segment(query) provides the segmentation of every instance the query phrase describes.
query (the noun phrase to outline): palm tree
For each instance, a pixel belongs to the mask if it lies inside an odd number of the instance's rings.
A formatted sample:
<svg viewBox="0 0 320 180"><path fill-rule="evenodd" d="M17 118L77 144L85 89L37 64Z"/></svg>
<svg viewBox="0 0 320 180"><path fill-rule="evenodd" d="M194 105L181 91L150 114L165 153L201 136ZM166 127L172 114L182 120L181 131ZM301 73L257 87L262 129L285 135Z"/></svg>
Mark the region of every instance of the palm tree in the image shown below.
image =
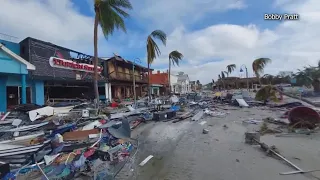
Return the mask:
<svg viewBox="0 0 320 180"><path fill-rule="evenodd" d="M230 74L236 69L236 65L234 64L229 64L231 65L227 65L226 69L227 68L228 75L229 74Z"/></svg>
<svg viewBox="0 0 320 180"><path fill-rule="evenodd" d="M222 86L223 84L222 78L220 74L218 74L218 83L220 79L221 83L222 81ZM220 87L220 82L219 85Z"/></svg>
<svg viewBox="0 0 320 180"><path fill-rule="evenodd" d="M176 50L174 51L172 51L169 55L169 70L168 75L169 89L169 93L171 93L171 80L170 82L171 78L170 80L171 70L171 62L174 66L175 65L179 66L179 61L181 61L183 57L183 54Z"/></svg>
<svg viewBox="0 0 320 180"><path fill-rule="evenodd" d="M155 41L155 39L161 40L160 41L164 44L162 45L166 45L167 36L166 35L162 30L154 30L147 38L147 55L148 73L148 93L149 99L151 98L150 89L150 66L153 62L155 58L159 56L161 53L161 52L158 46Z"/></svg>
<svg viewBox="0 0 320 180"><path fill-rule="evenodd" d="M221 81L223 85L224 90L225 88L224 80L223 79L225 78L225 74L224 71L221 71L221 75L218 76Z"/></svg>
<svg viewBox="0 0 320 180"><path fill-rule="evenodd" d="M132 6L129 0L95 0L94 3L95 18L94 23L94 89L96 101L96 105L97 109L99 106L99 102L98 79L98 72L97 68L98 64L98 26L99 24L101 28L105 38L108 39L109 36L112 35L115 29L120 29L126 32L126 29L125 24L123 18L125 18L129 17L129 14L125 11L127 10L131 10Z"/></svg>
<svg viewBox="0 0 320 180"><path fill-rule="evenodd" d="M223 72L228 78L229 74L228 71L223 71Z"/></svg>
<svg viewBox="0 0 320 180"><path fill-rule="evenodd" d="M225 72L223 71L221 71L221 78L224 79L225 77Z"/></svg>
<svg viewBox="0 0 320 180"><path fill-rule="evenodd" d="M275 94L277 94L279 90L275 87L271 85L268 85L260 89L259 90L256 94L255 99L255 100L259 101L263 101L264 103L265 105L269 99L275 101L273 102L277 102L278 100L277 95Z"/></svg>
<svg viewBox="0 0 320 180"><path fill-rule="evenodd" d="M264 72L263 71L265 67L268 63L271 63L271 59L267 58L259 58L255 60L254 60L252 64L252 68L256 76L257 77L260 84L261 86L260 74Z"/></svg>

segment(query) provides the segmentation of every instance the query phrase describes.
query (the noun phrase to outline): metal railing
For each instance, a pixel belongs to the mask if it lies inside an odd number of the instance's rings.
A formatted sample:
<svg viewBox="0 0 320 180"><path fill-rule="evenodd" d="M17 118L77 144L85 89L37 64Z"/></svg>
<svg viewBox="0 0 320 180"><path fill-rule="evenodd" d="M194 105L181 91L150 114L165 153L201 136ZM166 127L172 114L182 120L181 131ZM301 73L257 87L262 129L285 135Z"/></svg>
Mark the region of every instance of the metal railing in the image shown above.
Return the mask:
<svg viewBox="0 0 320 180"><path fill-rule="evenodd" d="M85 102L87 100L85 99L81 99L75 98L71 99L67 98L48 98L46 101L46 105L53 105L57 103L64 102L71 102L69 103L73 102L77 102L81 101Z"/></svg>
<svg viewBox="0 0 320 180"><path fill-rule="evenodd" d="M148 80L147 76L139 75L133 75L129 73L117 72L113 71L115 72L110 73L110 75L109 75L111 79L122 80L129 81L133 81L133 77L135 77L135 81L138 82L143 82L147 83L148 81Z"/></svg>

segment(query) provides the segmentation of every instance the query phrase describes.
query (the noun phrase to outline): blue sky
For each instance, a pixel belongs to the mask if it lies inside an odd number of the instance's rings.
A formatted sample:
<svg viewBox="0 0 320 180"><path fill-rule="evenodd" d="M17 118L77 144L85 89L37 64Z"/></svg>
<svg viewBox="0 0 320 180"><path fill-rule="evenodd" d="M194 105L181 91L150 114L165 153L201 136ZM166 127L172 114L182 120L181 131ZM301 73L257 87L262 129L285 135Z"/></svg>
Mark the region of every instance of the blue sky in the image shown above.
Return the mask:
<svg viewBox="0 0 320 180"><path fill-rule="evenodd" d="M194 31L202 29L214 24L228 24L245 25L253 23L257 25L262 28L268 28L272 29L276 27L280 22L270 21L265 21L263 17L265 13L279 12L280 10L271 3L267 1L257 1L251 0L246 2L246 8L239 9L235 9L230 11L213 12L209 12L200 18L196 21L192 23L184 22L185 28L190 31ZM139 17L134 11L141 11L140 5L136 8L137 1L132 1L134 9L130 11L131 17L126 20L126 26L128 30L127 34L121 31L117 31L107 40L109 44L112 44L116 46L127 47L116 52L122 56L129 59L129 60L137 58L145 59L144 58L146 51L145 47L141 45L134 47L126 45L127 39L130 39L130 33L134 33L141 37L141 42L150 33L149 20L144 18ZM91 6L92 4L90 0L84 1L72 0L76 9L78 9L80 13L86 16L94 17L93 9ZM200 63L207 63L213 61L224 61L220 58L209 60L204 60ZM99 55L108 57L110 56L110 52L100 51ZM169 32L173 30L174 27L167 28L159 26L161 27L155 27L155 29L167 29ZM158 68L163 69L167 68L167 65L159 65L155 67ZM182 20L185 20L189 17L181 17ZM182 64L187 64L187 62L182 62ZM142 64L146 65L144 60Z"/></svg>
<svg viewBox="0 0 320 180"><path fill-rule="evenodd" d="M266 67L265 73L276 74L280 71L289 70L295 71L296 69L308 64L314 65L318 60L320 50L317 44L320 39L318 35L320 28L320 0L205 0L201 1L193 0L177 0L173 1L165 0L152 1L144 0L132 0L133 10L129 12L131 16L126 22L128 32L117 31L107 40L99 33L99 57L109 57L116 53L129 60L136 58L140 58L145 66L146 58L146 38L153 30L158 29L165 31L168 37L167 46L160 46L163 55L156 59L152 67L163 71L168 68L168 55L172 50L177 50L183 53L185 57L179 67L173 67L172 72L184 71L189 74L192 80L199 80L204 83L210 82L212 78L216 79L218 74L226 69L227 64L236 64L238 68L231 76L243 76L238 70L243 63L248 67L249 75L253 75L251 65L254 59L260 57L269 57L273 62ZM0 9L0 20L2 24L0 32L18 37L17 41L29 36L93 55L93 0L7 0L3 0ZM296 13L300 15L300 21L264 21L264 13Z"/></svg>

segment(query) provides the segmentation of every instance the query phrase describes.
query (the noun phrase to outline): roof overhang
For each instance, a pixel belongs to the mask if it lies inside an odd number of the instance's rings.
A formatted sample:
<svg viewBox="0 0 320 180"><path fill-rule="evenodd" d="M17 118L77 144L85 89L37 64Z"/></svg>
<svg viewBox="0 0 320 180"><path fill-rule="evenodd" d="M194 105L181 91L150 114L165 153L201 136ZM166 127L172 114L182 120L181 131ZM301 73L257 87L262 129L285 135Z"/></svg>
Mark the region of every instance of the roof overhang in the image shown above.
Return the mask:
<svg viewBox="0 0 320 180"><path fill-rule="evenodd" d="M16 60L22 63L23 64L25 64L27 68L27 70L35 70L36 68L35 66L24 59L18 55L13 52L4 45L0 43L0 49L1 49L5 52L10 56Z"/></svg>
<svg viewBox="0 0 320 180"><path fill-rule="evenodd" d="M156 87L163 87L163 85L159 84L151 84L151 86Z"/></svg>

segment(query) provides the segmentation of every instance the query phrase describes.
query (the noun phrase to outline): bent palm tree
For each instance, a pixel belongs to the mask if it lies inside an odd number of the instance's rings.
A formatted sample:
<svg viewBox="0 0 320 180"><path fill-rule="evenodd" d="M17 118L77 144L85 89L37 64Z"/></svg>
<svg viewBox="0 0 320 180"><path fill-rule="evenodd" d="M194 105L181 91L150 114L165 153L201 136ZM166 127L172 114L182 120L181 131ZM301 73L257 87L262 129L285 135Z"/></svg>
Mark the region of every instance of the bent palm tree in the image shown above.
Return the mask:
<svg viewBox="0 0 320 180"><path fill-rule="evenodd" d="M150 89L150 66L153 62L155 58L159 56L161 53L161 52L158 46L155 41L155 39L161 40L160 41L164 44L162 45L166 45L166 41L167 39L166 35L163 31L159 30L154 30L147 38L147 55L148 73L148 93L149 99L151 98Z"/></svg>
<svg viewBox="0 0 320 180"><path fill-rule="evenodd" d="M183 54L176 50L174 51L172 51L169 55L169 70L168 75L169 89L169 93L171 93L171 80L170 82L171 78L170 80L171 76L170 78L171 72L171 62L174 66L175 65L179 66L179 61L181 61L183 57Z"/></svg>
<svg viewBox="0 0 320 180"><path fill-rule="evenodd" d="M271 59L267 58L261 58L254 60L252 64L252 68L255 74L258 79L260 85L261 85L260 74L264 72L263 71L265 67L268 63L271 63Z"/></svg>
<svg viewBox="0 0 320 180"><path fill-rule="evenodd" d="M234 64L229 64L231 65L227 65L226 69L227 68L228 75L229 74L230 74L236 69L236 65Z"/></svg>
<svg viewBox="0 0 320 180"><path fill-rule="evenodd" d="M116 29L120 29L126 32L126 29L125 24L123 18L125 18L129 17L129 14L125 11L132 9L132 6L129 0L95 0L94 3L95 18L94 23L94 89L96 101L96 106L98 109L99 103L98 78L98 49L97 45L98 41L98 24L101 27L103 34L106 39L108 39L109 35L113 34L114 30Z"/></svg>

